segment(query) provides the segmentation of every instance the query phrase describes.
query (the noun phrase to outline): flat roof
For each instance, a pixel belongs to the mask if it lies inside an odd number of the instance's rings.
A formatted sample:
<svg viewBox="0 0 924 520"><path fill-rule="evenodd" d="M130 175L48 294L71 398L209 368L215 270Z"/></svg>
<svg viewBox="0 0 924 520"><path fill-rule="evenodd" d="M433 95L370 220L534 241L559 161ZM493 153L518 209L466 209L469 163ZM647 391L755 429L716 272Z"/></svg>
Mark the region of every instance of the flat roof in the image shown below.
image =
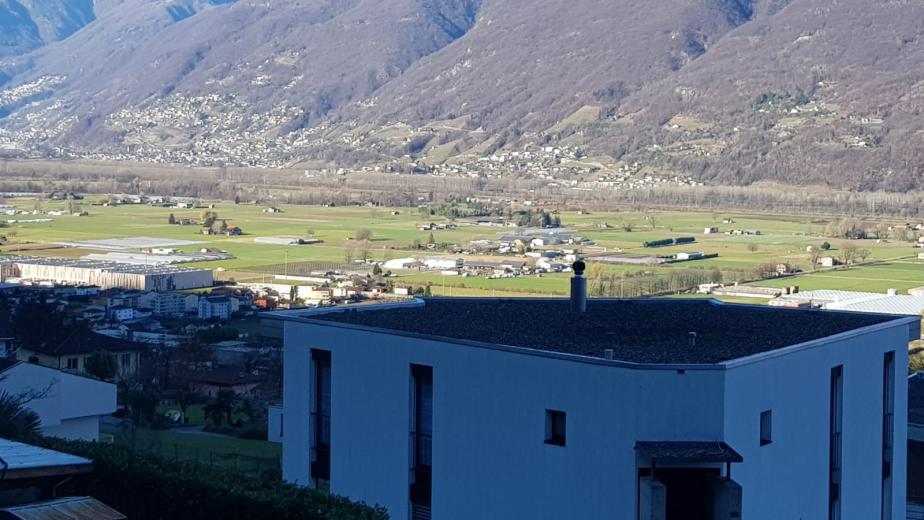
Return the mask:
<svg viewBox="0 0 924 520"><path fill-rule="evenodd" d="M0 438L0 457L6 466L0 464L5 479L35 478L82 473L92 471L92 461L88 459L6 439Z"/></svg>
<svg viewBox="0 0 924 520"><path fill-rule="evenodd" d="M631 363L681 365L715 364L779 349L902 318L890 316L809 310L779 309L764 306L726 304L712 300L649 299L621 300L589 299L586 313L572 313L568 299L465 299L433 298L409 303L328 308L323 310L276 313L281 318L377 329L383 332L466 341L599 358L605 358L605 350L612 348L615 360Z"/></svg>

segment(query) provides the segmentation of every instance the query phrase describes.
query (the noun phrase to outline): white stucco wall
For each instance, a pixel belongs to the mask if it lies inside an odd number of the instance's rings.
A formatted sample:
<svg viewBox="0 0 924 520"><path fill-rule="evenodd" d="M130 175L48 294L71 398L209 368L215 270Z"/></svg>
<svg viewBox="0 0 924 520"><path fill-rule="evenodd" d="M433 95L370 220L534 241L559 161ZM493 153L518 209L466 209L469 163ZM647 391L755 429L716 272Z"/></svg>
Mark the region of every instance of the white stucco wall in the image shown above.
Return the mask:
<svg viewBox="0 0 924 520"><path fill-rule="evenodd" d="M26 406L37 413L41 420L42 431L46 434L76 440L97 440L99 433L99 417L113 413L117 407L117 385L79 376L42 366L28 363L19 363L3 373L0 379L0 390L16 395L31 394L36 397L27 402Z"/></svg>
<svg viewBox="0 0 924 520"><path fill-rule="evenodd" d="M744 518L758 520L827 518L829 369L844 364L844 520L880 518L882 361L885 350L896 351L895 451L893 517L902 518L904 514L907 330L904 324L859 336L838 338L833 344L730 363L726 370L636 369L364 331L350 328L286 321L285 326L285 360L283 474L288 481L310 486L309 470L311 387L311 348L332 351L332 493L387 507L392 518L408 519L410 397L410 364L434 367L433 518L635 519L636 487L635 441L724 440L744 456L745 463L734 465L732 477L743 486ZM545 408L567 412L567 447L544 444ZM759 414L773 409L773 444L759 447Z"/></svg>
<svg viewBox="0 0 924 520"><path fill-rule="evenodd" d="M733 477L744 489L743 518L766 518L767 511L773 511L777 518L828 518L828 496L830 385L831 369L843 364L843 459L842 520L881 519L883 365L885 351L895 351L895 393L893 489L893 518L904 519L907 418L907 329L894 327L886 330L858 335L827 345L762 359L758 362L732 362L727 373L725 439L743 456L745 463L733 467ZM762 448L759 444L759 416L763 410L772 410L773 442Z"/></svg>
<svg viewBox="0 0 924 520"><path fill-rule="evenodd" d="M636 440L721 440L722 428L722 371L640 371L397 336L385 336L341 328L286 323L284 478L294 482L309 484L310 347L332 351L332 492L387 507L393 519L408 517L410 364L434 366L433 518L630 518L635 505ZM567 447L550 446L544 443L546 408L567 412Z"/></svg>

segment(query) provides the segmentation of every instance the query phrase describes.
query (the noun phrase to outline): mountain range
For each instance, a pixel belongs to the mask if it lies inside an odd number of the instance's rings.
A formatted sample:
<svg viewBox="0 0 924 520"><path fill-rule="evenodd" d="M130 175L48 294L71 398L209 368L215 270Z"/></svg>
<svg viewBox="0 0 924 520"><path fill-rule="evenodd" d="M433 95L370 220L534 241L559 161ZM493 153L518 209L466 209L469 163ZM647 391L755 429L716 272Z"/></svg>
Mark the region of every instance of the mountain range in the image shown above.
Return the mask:
<svg viewBox="0 0 924 520"><path fill-rule="evenodd" d="M859 190L905 191L924 187L924 121L919 117L924 93L924 3L891 0L363 0L0 0L0 154L8 156L78 157L176 163L314 167L320 165L409 164L419 167L468 163L505 151L544 147L576 149L595 176L623 172L659 176L689 175L706 183L745 185L763 182L824 185Z"/></svg>

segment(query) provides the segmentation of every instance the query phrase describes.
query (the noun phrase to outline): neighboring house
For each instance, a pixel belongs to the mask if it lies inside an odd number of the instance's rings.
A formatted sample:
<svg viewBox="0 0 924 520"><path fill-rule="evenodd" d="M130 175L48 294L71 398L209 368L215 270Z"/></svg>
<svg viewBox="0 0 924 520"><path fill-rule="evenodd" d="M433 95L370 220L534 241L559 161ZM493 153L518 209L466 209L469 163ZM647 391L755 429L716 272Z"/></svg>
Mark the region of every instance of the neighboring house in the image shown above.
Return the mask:
<svg viewBox="0 0 924 520"><path fill-rule="evenodd" d="M46 436L60 437L65 439L94 441L99 440L99 428L100 418L117 411L117 385L37 365L13 360L0 361L0 392L27 397L25 406L38 414L41 420L41 433Z"/></svg>
<svg viewBox="0 0 924 520"><path fill-rule="evenodd" d="M142 351L147 347L140 344L101 334L81 328L76 330L58 344L32 348L19 348L15 356L19 360L78 374L85 374L87 360L96 352L105 352L115 357L117 365L116 381L133 378L139 371Z"/></svg>
<svg viewBox="0 0 924 520"><path fill-rule="evenodd" d="M0 519L8 520L71 519L81 520L90 519L125 520L124 515L91 497L56 497L60 484L76 476L93 472L93 462L89 459L0 438L0 511Z"/></svg>
<svg viewBox="0 0 924 520"><path fill-rule="evenodd" d="M174 378L188 383L189 391L210 397L215 397L222 391L229 391L239 396L252 395L261 384L269 381L266 376L252 374L241 370L224 368L211 368L199 370L179 370L174 374Z"/></svg>
<svg viewBox="0 0 924 520"><path fill-rule="evenodd" d="M215 296L211 297L203 297L198 300L198 318L204 320L216 318L222 320L228 320L234 312L232 298L224 296Z"/></svg>
<svg viewBox="0 0 924 520"><path fill-rule="evenodd" d="M724 519L772 520L785 519L901 520L905 515L907 343L921 332L915 318L807 310L793 310L689 300L584 300L580 277L576 277L573 299L429 299L403 303L279 312L266 317L281 322L285 337L283 475L286 481L386 507L393 518L518 518Z"/></svg>

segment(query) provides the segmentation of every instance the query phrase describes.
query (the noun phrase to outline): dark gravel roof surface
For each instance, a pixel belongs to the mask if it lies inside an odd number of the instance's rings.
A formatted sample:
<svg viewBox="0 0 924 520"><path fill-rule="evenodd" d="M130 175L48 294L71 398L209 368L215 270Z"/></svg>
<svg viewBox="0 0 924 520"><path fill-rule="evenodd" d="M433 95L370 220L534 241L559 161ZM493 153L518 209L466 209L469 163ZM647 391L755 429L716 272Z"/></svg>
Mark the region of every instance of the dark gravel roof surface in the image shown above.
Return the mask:
<svg viewBox="0 0 924 520"><path fill-rule="evenodd" d="M403 332L604 358L604 349L614 349L616 360L649 364L714 364L776 349L895 319L878 315L770 308L766 306L726 305L703 300L589 300L586 314L571 313L568 299L554 300L448 299L427 299L425 306L373 310L337 312L307 316L312 319L386 329ZM691 331L696 333L695 345L691 341Z"/></svg>

